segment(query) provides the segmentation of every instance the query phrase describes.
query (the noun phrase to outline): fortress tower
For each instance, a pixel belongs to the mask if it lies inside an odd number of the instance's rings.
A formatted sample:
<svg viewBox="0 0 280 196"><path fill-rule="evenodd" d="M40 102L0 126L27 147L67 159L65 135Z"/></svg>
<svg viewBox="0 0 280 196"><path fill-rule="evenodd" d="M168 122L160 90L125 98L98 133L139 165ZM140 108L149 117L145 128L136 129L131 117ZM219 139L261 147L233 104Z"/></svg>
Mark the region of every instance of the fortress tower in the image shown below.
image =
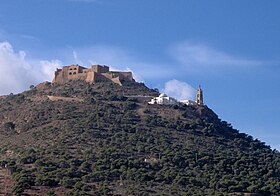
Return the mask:
<svg viewBox="0 0 280 196"><path fill-rule="evenodd" d="M200 85L199 86L197 90L197 94L196 103L201 106L203 105L203 92Z"/></svg>

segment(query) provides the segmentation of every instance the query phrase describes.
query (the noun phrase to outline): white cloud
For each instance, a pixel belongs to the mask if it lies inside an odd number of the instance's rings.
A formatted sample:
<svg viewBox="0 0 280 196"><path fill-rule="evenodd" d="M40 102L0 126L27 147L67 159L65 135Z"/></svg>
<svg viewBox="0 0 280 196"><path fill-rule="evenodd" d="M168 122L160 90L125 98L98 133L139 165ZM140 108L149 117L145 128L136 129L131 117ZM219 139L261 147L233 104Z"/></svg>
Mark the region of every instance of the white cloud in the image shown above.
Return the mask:
<svg viewBox="0 0 280 196"><path fill-rule="evenodd" d="M64 65L63 64L61 61L57 60L52 60L50 61L46 60L42 60L41 62L40 60L41 69L43 70L41 70L44 76L45 76L44 79L48 81L52 80L53 78L54 71L56 68L60 68Z"/></svg>
<svg viewBox="0 0 280 196"><path fill-rule="evenodd" d="M240 57L232 55L222 51L215 49L204 44L187 42L177 44L173 45L170 49L170 54L182 65L186 68L191 71L197 71L214 72L229 69L243 68L259 66L264 64L266 62L245 58Z"/></svg>
<svg viewBox="0 0 280 196"><path fill-rule="evenodd" d="M89 67L92 64L104 64L110 66L111 71L112 70L131 71L135 80L138 82L144 82L144 79L159 78L170 74L172 71L160 67L163 65L150 63L141 61L134 55L127 51L116 47L97 46L86 48L80 48L76 49L70 48L70 51L66 49L58 52L61 56L62 61L60 60L40 60L32 58L26 58L26 53L23 51L15 51L9 42L0 42L0 76L2 80L0 82L0 95L20 92L28 88L32 84L36 85L37 84L44 81L51 81L55 70L55 68L60 68L65 64L71 64L75 63ZM156 74L150 70L158 70Z"/></svg>
<svg viewBox="0 0 280 196"><path fill-rule="evenodd" d="M55 52L60 56L62 60L43 60L31 58L26 58L26 53L23 51L15 51L9 42L0 42L0 76L2 80L0 82L0 95L20 92L26 89L32 84L36 85L37 84L44 81L51 81L53 77L54 68L60 68L64 65L67 65L75 63L88 67L92 64L109 65L111 70L131 71L135 80L138 82L144 82L144 79L150 80L162 78L171 75L175 71L171 68L161 68L163 67L168 67L158 63L151 63L140 60L131 52L120 48L108 46L97 45L92 47L75 49L71 48L61 50ZM157 70L155 74L154 70Z"/></svg>
<svg viewBox="0 0 280 196"><path fill-rule="evenodd" d="M76 63L88 67L92 64L96 64L109 65L112 70L121 70L132 71L135 79L139 82L147 81L152 83L156 81L178 77L182 74L211 73L219 73L227 69L238 67L251 67L264 64L260 61L243 59L212 48L206 45L200 44L193 44L186 42L179 44L173 46L171 52L174 61L169 63L163 62L150 62L144 61L142 57L140 58L132 51L121 48L103 45L96 45L91 47L63 49L55 52L63 60L46 60L26 59L26 55L24 51L15 52L12 46L7 42L0 43L0 76L2 80L0 83L0 94L6 94L12 92L19 92L27 88L31 84L36 84L46 80L51 81L55 68L70 64ZM165 91L169 93L173 93L173 96L179 99L192 99L191 92L187 85L183 85L178 81L171 81L167 82ZM176 89L168 88L170 84L174 85ZM178 89L184 89L181 93ZM155 85L160 86L160 84Z"/></svg>
<svg viewBox="0 0 280 196"><path fill-rule="evenodd" d="M60 66L61 63L57 61L44 61L30 60L26 60L26 53L23 51L15 52L11 44L7 42L0 42L0 79L1 77L0 86L0 95L12 93L17 93L22 91L28 88L32 84L36 84L43 81L51 79L50 74L51 70L56 66Z"/></svg>
<svg viewBox="0 0 280 196"><path fill-rule="evenodd" d="M194 100L195 90L192 86L185 82L179 81L174 79L165 83L165 86L163 90L161 91L171 97L173 97L179 100L179 101L186 100Z"/></svg>
<svg viewBox="0 0 280 196"><path fill-rule="evenodd" d="M133 78L134 78L136 82L142 82L143 84L144 80L143 77L139 74L135 72L129 68L124 69L126 70L122 70L125 71L132 72L133 76Z"/></svg>

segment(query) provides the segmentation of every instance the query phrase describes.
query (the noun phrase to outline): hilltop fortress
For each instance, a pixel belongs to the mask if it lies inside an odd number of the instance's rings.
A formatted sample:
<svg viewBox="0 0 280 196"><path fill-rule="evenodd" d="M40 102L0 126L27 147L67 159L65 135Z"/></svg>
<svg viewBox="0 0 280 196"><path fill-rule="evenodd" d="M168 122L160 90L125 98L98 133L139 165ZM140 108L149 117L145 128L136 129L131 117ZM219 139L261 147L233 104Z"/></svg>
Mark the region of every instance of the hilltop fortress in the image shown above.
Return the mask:
<svg viewBox="0 0 280 196"><path fill-rule="evenodd" d="M132 72L124 72L110 71L108 66L103 65L92 65L91 68L87 68L77 65L72 65L68 66L64 66L62 69L56 69L52 83L55 84L63 84L69 81L76 80L83 80L89 83L103 82L110 81L120 85L122 85L123 82L128 81L135 81L132 76Z"/></svg>
<svg viewBox="0 0 280 196"><path fill-rule="evenodd" d="M54 74L54 78L51 84L64 84L70 81L77 80L82 80L87 82L91 84L101 82L112 82L121 85L125 82L135 82L132 75L132 72L110 71L108 66L102 65L92 65L91 68L87 68L77 65L71 65L69 66L65 66L61 69L57 68ZM181 103L188 105L197 105L202 106L204 105L203 100L203 93L200 85L197 90L197 94L196 101L189 100L179 101L175 99L164 94L161 94L157 97L153 97L149 103L149 104L170 105L175 105ZM48 96L49 100L62 100L60 99L71 101L78 101L80 100L69 98ZM135 95L138 97L145 97L140 95Z"/></svg>

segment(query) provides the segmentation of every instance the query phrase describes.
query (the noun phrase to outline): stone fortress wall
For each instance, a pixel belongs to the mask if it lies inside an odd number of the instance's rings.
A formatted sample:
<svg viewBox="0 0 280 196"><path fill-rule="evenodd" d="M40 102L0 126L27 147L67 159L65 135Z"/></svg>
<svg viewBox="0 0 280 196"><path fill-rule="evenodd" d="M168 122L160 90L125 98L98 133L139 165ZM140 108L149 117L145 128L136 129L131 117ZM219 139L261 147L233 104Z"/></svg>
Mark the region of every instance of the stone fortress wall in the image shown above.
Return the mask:
<svg viewBox="0 0 280 196"><path fill-rule="evenodd" d="M107 82L110 81L120 85L122 85L122 82L127 81L134 81L132 74L132 72L126 72L110 71L108 66L103 65L92 65L91 68L87 68L77 65L71 65L69 66L65 66L61 69L57 69L54 74L54 78L52 82L54 84L63 84L69 81L74 80L83 80L89 83L103 82Z"/></svg>

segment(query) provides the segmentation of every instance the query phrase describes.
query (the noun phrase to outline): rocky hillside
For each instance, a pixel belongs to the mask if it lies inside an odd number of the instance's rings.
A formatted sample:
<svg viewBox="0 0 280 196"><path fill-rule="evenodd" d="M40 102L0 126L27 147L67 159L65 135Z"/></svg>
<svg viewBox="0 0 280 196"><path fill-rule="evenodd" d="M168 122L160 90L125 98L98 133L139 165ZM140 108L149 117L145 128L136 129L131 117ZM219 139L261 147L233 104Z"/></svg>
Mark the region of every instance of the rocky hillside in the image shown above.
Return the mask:
<svg viewBox="0 0 280 196"><path fill-rule="evenodd" d="M280 154L253 137L232 128L230 124L220 120L212 110L206 107L178 105L172 106L148 105L150 97L159 95L157 91L149 89L143 84L132 82L121 86L111 83L99 83L91 85L81 81L77 81L62 85L53 86L49 83L43 83L21 94L0 97L0 163L3 168L6 163L14 181L13 193L17 195L152 195L220 195L248 193L253 193L261 195L280 195Z"/></svg>

